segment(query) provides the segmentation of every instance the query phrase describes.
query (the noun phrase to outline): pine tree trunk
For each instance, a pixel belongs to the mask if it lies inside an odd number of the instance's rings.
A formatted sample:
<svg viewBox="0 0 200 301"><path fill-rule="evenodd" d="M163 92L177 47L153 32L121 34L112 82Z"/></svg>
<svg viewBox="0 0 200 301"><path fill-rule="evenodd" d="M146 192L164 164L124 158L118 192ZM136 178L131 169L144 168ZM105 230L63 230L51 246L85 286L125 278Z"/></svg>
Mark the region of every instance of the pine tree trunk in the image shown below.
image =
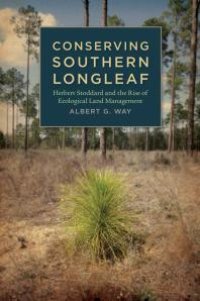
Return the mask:
<svg viewBox="0 0 200 301"><path fill-rule="evenodd" d="M174 34L174 46L173 61L171 79L171 103L170 120L169 138L168 143L168 150L169 152L174 151L174 116L175 98L175 87L176 69L176 46L177 40L176 31Z"/></svg>
<svg viewBox="0 0 200 301"><path fill-rule="evenodd" d="M112 133L112 149L114 155L115 147L115 129L113 126Z"/></svg>
<svg viewBox="0 0 200 301"><path fill-rule="evenodd" d="M154 128L153 135L153 150L156 150L156 145L157 147L156 142L156 132Z"/></svg>
<svg viewBox="0 0 200 301"><path fill-rule="evenodd" d="M14 100L14 88L15 90L14 85L14 78L13 80L12 95L12 149L14 149L15 145L15 135L14 131L15 125L15 115L14 117L15 112L14 105L15 107Z"/></svg>
<svg viewBox="0 0 200 301"><path fill-rule="evenodd" d="M88 138L88 130L87 128L83 128L82 131L82 147L81 145L82 151L82 153L85 157L87 152Z"/></svg>
<svg viewBox="0 0 200 301"><path fill-rule="evenodd" d="M83 156L86 156L88 147L88 136L87 138L88 134L88 129L84 127L83 129L82 127L82 135L81 142L82 140L81 144L81 148Z"/></svg>
<svg viewBox="0 0 200 301"><path fill-rule="evenodd" d="M135 126L133 129L133 149L136 150L137 148L137 129Z"/></svg>
<svg viewBox="0 0 200 301"><path fill-rule="evenodd" d="M102 128L100 131L100 150L102 159L105 160L106 158L106 151L107 147L106 142L106 128ZM102 5L103 3L102 18L102 26L107 26L107 0L103 0L103 1Z"/></svg>
<svg viewBox="0 0 200 301"><path fill-rule="evenodd" d="M17 128L18 122L19 116L18 118L19 112L18 104L16 104L15 117L15 146L16 150L18 147L18 133Z"/></svg>
<svg viewBox="0 0 200 301"><path fill-rule="evenodd" d="M14 150L15 146L15 132L14 127L15 119L14 115L15 113L14 100L12 103L12 147Z"/></svg>
<svg viewBox="0 0 200 301"><path fill-rule="evenodd" d="M102 128L100 134L100 146L101 156L104 161L106 158L106 128Z"/></svg>
<svg viewBox="0 0 200 301"><path fill-rule="evenodd" d="M97 129L93 128L93 147L94 151L96 147L96 130Z"/></svg>
<svg viewBox="0 0 200 301"><path fill-rule="evenodd" d="M89 26L89 0L83 0L84 6L84 26L87 27Z"/></svg>
<svg viewBox="0 0 200 301"><path fill-rule="evenodd" d="M30 53L29 45L30 47L29 42L29 36L28 34L27 45L27 74L26 91L26 104L25 121L25 146L24 144L25 153L28 149L28 107L29 91L29 77L30 61L30 55L29 51Z"/></svg>
<svg viewBox="0 0 200 301"><path fill-rule="evenodd" d="M64 151L65 147L65 127L63 127L62 132L62 148Z"/></svg>
<svg viewBox="0 0 200 301"><path fill-rule="evenodd" d="M17 104L16 113L16 128L17 128L19 116L19 108Z"/></svg>
<svg viewBox="0 0 200 301"><path fill-rule="evenodd" d="M197 47L197 41L198 21L198 13L199 1L195 0L192 0L192 25L191 44L191 48L190 67L189 88L188 112L188 126L187 145L188 155L193 155L194 145L194 118L195 98L195 94L196 74L196 67Z"/></svg>
<svg viewBox="0 0 200 301"><path fill-rule="evenodd" d="M145 151L148 151L149 149L149 130L148 126L145 130Z"/></svg>
<svg viewBox="0 0 200 301"><path fill-rule="evenodd" d="M82 143L81 147L83 156L85 157L87 153L88 145L88 129L86 128L82 128L82 137L81 139ZM83 0L84 6L84 26L87 27L89 26L89 0Z"/></svg>
<svg viewBox="0 0 200 301"><path fill-rule="evenodd" d="M176 148L176 122L174 121L173 137L172 144L172 150L173 152Z"/></svg>
<svg viewBox="0 0 200 301"><path fill-rule="evenodd" d="M102 0L103 2L103 6L102 21L102 26L107 26L107 17L108 5L107 1L108 2L107 0Z"/></svg>
<svg viewBox="0 0 200 301"><path fill-rule="evenodd" d="M8 147L8 131L9 119L8 121L9 117L9 108L8 101L7 99L6 110L6 150Z"/></svg>

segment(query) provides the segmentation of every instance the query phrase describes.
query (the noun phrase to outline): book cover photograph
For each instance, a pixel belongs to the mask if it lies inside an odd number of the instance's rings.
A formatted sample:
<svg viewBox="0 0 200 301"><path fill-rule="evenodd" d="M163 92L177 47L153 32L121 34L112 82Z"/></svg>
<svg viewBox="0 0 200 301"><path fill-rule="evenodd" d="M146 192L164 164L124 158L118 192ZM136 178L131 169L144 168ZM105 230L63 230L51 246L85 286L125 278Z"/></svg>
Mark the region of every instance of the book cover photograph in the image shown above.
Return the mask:
<svg viewBox="0 0 200 301"><path fill-rule="evenodd" d="M200 301L200 45L199 41L200 23L199 17L200 0L57 0L0 0L0 259L0 301Z"/></svg>

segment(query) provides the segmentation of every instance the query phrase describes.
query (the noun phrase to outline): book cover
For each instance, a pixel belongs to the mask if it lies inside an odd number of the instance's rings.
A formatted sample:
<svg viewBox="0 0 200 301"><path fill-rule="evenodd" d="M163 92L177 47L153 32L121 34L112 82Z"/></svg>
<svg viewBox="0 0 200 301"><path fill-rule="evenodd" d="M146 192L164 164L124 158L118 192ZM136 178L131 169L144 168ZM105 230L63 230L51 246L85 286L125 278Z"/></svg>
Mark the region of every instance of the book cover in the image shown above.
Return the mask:
<svg viewBox="0 0 200 301"><path fill-rule="evenodd" d="M49 0L1 0L0 5L0 235L0 301L155 301L200 301L200 159L199 155L200 143L199 19L200 0L123 0L61 0L57 1Z"/></svg>

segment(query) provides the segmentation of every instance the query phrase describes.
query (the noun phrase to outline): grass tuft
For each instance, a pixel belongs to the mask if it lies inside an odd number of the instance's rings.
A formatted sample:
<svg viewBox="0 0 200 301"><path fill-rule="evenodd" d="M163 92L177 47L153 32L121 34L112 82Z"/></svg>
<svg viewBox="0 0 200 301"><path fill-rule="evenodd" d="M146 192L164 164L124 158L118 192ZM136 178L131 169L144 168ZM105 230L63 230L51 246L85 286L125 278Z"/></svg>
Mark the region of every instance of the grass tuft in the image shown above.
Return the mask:
<svg viewBox="0 0 200 301"><path fill-rule="evenodd" d="M132 215L130 209L127 205L126 195L122 178L120 176L109 170L89 171L77 178L73 186L64 187L62 194L61 208L65 215L65 222L68 230L74 236L74 247L80 249L89 251L93 258L100 260L110 260L114 261L119 258L123 258L126 254L128 249L131 233L131 225Z"/></svg>

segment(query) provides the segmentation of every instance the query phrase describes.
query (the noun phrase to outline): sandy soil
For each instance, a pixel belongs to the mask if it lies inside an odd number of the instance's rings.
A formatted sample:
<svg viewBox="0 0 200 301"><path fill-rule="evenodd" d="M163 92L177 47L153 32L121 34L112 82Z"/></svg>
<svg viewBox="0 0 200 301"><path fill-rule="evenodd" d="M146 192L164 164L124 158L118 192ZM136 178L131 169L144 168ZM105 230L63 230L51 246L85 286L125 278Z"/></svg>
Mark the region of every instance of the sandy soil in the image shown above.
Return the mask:
<svg viewBox="0 0 200 301"><path fill-rule="evenodd" d="M63 219L58 207L60 195L60 185L72 182L82 169L102 167L98 153L89 153L87 163L82 161L79 154L66 149L66 151L31 151L25 159L24 153L19 153L0 151L0 231L0 301L17 300L21 301L30 300L56 300L60 301L69 300L99 300L103 301L128 300L162 300L185 300L200 301L200 162L198 158L189 159L180 153L173 155L138 152L116 152L113 157L110 153L107 164L103 168L111 168L125 176L129 194L130 204L135 212L133 227L135 234L135 243L124 260L113 265L106 263L98 264L89 260L87 254L71 254L68 247L70 235L63 226Z"/></svg>

